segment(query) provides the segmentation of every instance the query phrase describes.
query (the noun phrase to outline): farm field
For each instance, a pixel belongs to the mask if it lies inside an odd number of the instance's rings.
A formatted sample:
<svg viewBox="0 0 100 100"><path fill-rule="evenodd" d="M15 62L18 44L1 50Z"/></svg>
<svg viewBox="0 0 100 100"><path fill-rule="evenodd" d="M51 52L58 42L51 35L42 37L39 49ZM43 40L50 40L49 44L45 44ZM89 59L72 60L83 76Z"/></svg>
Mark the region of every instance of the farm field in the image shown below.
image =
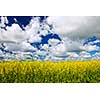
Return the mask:
<svg viewBox="0 0 100 100"><path fill-rule="evenodd" d="M100 61L98 60L92 60L90 61L70 61L60 62L42 61L1 61L0 64L0 83L99 83L100 81Z"/></svg>

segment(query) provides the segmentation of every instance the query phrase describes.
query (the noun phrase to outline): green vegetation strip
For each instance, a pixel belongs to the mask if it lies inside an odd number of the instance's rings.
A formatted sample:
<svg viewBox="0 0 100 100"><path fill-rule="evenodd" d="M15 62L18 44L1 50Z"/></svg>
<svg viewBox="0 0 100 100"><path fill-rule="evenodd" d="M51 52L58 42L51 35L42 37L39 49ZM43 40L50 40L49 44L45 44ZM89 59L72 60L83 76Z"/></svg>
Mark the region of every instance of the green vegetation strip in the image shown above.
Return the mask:
<svg viewBox="0 0 100 100"><path fill-rule="evenodd" d="M94 60L90 61L76 61L60 62L56 62L44 61L46 62L38 61L18 61L0 62L0 83L96 83L100 82L100 61L98 60Z"/></svg>

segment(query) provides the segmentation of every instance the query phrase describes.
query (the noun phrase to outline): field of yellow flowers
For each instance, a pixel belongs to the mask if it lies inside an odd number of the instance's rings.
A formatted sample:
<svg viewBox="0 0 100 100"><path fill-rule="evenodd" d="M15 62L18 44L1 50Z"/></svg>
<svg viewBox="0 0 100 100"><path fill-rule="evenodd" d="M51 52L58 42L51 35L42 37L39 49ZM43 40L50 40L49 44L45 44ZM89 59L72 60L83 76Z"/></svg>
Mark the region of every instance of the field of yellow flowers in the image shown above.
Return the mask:
<svg viewBox="0 0 100 100"><path fill-rule="evenodd" d="M0 83L95 83L100 82L100 61L98 60L94 60L90 61L73 61L59 62L43 61L11 61L1 61L0 64Z"/></svg>

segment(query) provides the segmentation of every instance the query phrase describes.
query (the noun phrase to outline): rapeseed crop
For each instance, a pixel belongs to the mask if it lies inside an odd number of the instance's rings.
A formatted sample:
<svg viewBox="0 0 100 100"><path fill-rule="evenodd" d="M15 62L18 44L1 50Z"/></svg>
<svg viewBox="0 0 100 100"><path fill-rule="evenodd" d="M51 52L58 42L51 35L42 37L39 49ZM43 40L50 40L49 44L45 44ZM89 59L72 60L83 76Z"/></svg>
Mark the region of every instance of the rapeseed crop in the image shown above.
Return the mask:
<svg viewBox="0 0 100 100"><path fill-rule="evenodd" d="M3 83L96 83L100 82L100 61L98 60L92 60L90 61L72 61L60 62L42 61L11 61L5 62L7 61L1 61L0 64L0 82Z"/></svg>

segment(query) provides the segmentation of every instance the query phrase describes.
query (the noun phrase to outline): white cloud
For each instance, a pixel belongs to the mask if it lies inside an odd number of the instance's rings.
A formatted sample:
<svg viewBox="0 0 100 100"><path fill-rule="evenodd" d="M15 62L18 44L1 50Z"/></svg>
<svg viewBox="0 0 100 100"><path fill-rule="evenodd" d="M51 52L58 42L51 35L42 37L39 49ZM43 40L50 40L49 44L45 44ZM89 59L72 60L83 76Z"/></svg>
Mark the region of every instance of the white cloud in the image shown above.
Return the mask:
<svg viewBox="0 0 100 100"><path fill-rule="evenodd" d="M97 40L92 43L96 43L100 42L100 40Z"/></svg>
<svg viewBox="0 0 100 100"><path fill-rule="evenodd" d="M5 27L5 24L9 24L8 23L7 17L5 17L1 16L0 27Z"/></svg>
<svg viewBox="0 0 100 100"><path fill-rule="evenodd" d="M50 60L52 58L53 60L53 58L56 59L56 58L59 59L64 59L68 60L69 59L76 60L91 59L91 57L90 53L87 52L95 50L100 50L100 48L94 45L95 46L88 44L90 45L86 44L88 45L83 45L81 41L74 41L68 38L64 38L60 43L55 45L51 45L51 47L49 47L49 52L50 54L48 55L51 55L49 56ZM48 45L51 43L52 44L53 44L51 40L53 39L50 39L50 43ZM56 39L52 41L54 42L55 44ZM77 52L80 52L80 54L75 53ZM50 58L50 57L51 56L52 57Z"/></svg>
<svg viewBox="0 0 100 100"><path fill-rule="evenodd" d="M96 53L95 53L92 58L92 59L96 59L100 60L100 52Z"/></svg>
<svg viewBox="0 0 100 100"><path fill-rule="evenodd" d="M66 46L63 44L58 44L57 46L53 46L51 49L52 54L56 56L62 56L66 54L64 53L68 50L66 50Z"/></svg>
<svg viewBox="0 0 100 100"><path fill-rule="evenodd" d="M59 42L60 44L60 40L52 38L53 39L49 39L48 42L48 44L51 45L56 46Z"/></svg>
<svg viewBox="0 0 100 100"><path fill-rule="evenodd" d="M80 56L76 53L74 52L73 52L69 52L68 55L69 53L69 57L76 58Z"/></svg>
<svg viewBox="0 0 100 100"><path fill-rule="evenodd" d="M27 42L24 42L20 43L6 43L4 44L5 48L5 50L14 51L24 51L22 52L27 51L36 51L37 49L32 46L28 43Z"/></svg>
<svg viewBox="0 0 100 100"><path fill-rule="evenodd" d="M48 30L41 30L39 34L45 36L48 34Z"/></svg>
<svg viewBox="0 0 100 100"><path fill-rule="evenodd" d="M96 36L99 38L100 38L100 27L99 29L100 23L100 17L98 16L51 16L47 18L47 20L48 24L53 25L53 31L59 35L60 35L61 39L62 37L63 45L66 47L63 47L67 49L63 52L67 51L66 52L84 51L86 51L99 50L100 48L96 46L91 45L91 44L83 46L83 44L86 39L91 37L95 35ZM96 40L95 42L97 42ZM93 42L92 43L93 45ZM60 50L59 51L60 53Z"/></svg>
<svg viewBox="0 0 100 100"><path fill-rule="evenodd" d="M4 57L4 59L8 61L9 60L13 59L18 60L18 59L25 60L28 58L31 58L32 60L31 53L29 52L25 52L17 51L19 52L14 52L14 54L6 53Z"/></svg>
<svg viewBox="0 0 100 100"><path fill-rule="evenodd" d="M71 59L75 60L82 59L87 59L91 58L90 52L89 54L88 51L99 50L100 50L100 47L98 47L94 45L91 44L95 43L100 42L99 40L97 40L86 45L83 45L83 44L86 39L86 38L96 35L94 36L100 37L100 33L99 35L100 30L99 25L100 27L100 20L99 22L100 17L86 17L84 16L80 17L78 16L74 17L70 16L64 17L56 17L50 16L52 17L48 17L47 20L48 23L53 25L53 29L50 29L49 25L44 21L43 23L40 23L39 18L40 17L33 17L29 24L25 27L23 28L26 30L22 30L20 26L17 24L12 24L12 26L8 26L7 25L6 30L0 28L0 42L1 44L2 42L5 47L4 50L8 50L13 51L14 54L7 53L5 54L1 51L0 50L0 55L1 55L7 59L24 59L28 58L33 59L39 59L39 56L43 57L44 60L48 60L59 61ZM45 36L45 35L49 34L50 31L56 33L62 37L62 41L60 41L57 39L53 38L48 40L48 44L40 45L41 49L39 50L31 45L30 44L30 43L37 42L41 42L42 37L41 36L41 35ZM5 27L5 23L8 23L8 21L6 17L2 17L2 20L0 25L3 27ZM94 59L95 58L99 59L99 54L94 55ZM34 53L30 52L32 51L36 51ZM77 52L80 52L80 54L75 53ZM0 47L2 47L2 46L0 43Z"/></svg>
<svg viewBox="0 0 100 100"><path fill-rule="evenodd" d="M31 45L26 41L29 40L31 42L39 42L41 41L41 37L35 32L37 32L39 28L39 24L40 24L38 20L39 19L32 19L30 22L29 26L28 24L27 27L26 26L25 31L23 31L19 25L14 23L14 24L11 25L13 26L8 26L7 25L6 30L0 28L0 43L4 43L5 48L4 48L5 50L16 51L16 52L21 51L21 53L27 51L34 51L38 50ZM5 26L3 24L7 23L7 19L6 17L2 17L1 19L1 23L0 25L1 25ZM2 47L1 45L0 47Z"/></svg>
<svg viewBox="0 0 100 100"><path fill-rule="evenodd" d="M22 31L22 30L18 24L12 24L11 28L9 25L7 28L7 30L1 29L0 30L0 42L4 43L5 42L13 42L18 43L19 41L19 43L23 41L24 41L29 38L28 34L24 31Z"/></svg>
<svg viewBox="0 0 100 100"><path fill-rule="evenodd" d="M51 56L50 59L52 61L64 61L65 59L63 57Z"/></svg>
<svg viewBox="0 0 100 100"><path fill-rule="evenodd" d="M82 58L86 58L91 57L90 53L86 52L87 51L83 51L78 55Z"/></svg>
<svg viewBox="0 0 100 100"><path fill-rule="evenodd" d="M90 45L88 44L82 47L84 51L91 51L96 50L100 50L100 47L98 47L95 45Z"/></svg>
<svg viewBox="0 0 100 100"><path fill-rule="evenodd" d="M33 17L30 22L25 28L26 32L30 34L31 35L32 34L36 34L39 30L40 29L40 25L39 18L37 17L35 18Z"/></svg>
<svg viewBox="0 0 100 100"><path fill-rule="evenodd" d="M10 26L8 26L6 27L7 31L12 32L22 32L22 30L18 24L12 24L11 28Z"/></svg>
<svg viewBox="0 0 100 100"><path fill-rule="evenodd" d="M81 51L87 50L82 48L84 46L79 42L70 40L69 38L65 38L60 42L59 40L55 39L49 39L49 41L48 45L51 44L51 48L50 46L49 49L50 53L54 56L62 57L66 57L72 54L69 53L67 52L72 52L73 55L73 51L74 52L78 51L76 52ZM58 43L59 43L59 44L58 45Z"/></svg>
<svg viewBox="0 0 100 100"><path fill-rule="evenodd" d="M65 38L62 40L64 45L66 46L66 51L71 52L79 51L83 51L82 46L83 46L81 42L82 41L74 41L69 38L65 37L67 38Z"/></svg>
<svg viewBox="0 0 100 100"><path fill-rule="evenodd" d="M41 42L42 39L39 34L31 34L31 35L28 41L31 43L36 42Z"/></svg>
<svg viewBox="0 0 100 100"><path fill-rule="evenodd" d="M50 33L49 32L53 33L52 32L48 24L44 22L40 24L41 26L39 31L41 32L38 34L45 36Z"/></svg>
<svg viewBox="0 0 100 100"><path fill-rule="evenodd" d="M61 37L65 37L65 36L70 38L74 40L78 39L82 39L86 38L85 39L89 37L91 37L95 35L95 36L100 37L100 27L99 29L100 23L100 17L98 16L52 16L48 17L47 21L48 23L53 25L53 29L55 32L56 33L60 35Z"/></svg>
<svg viewBox="0 0 100 100"><path fill-rule="evenodd" d="M36 53L37 55L46 56L47 52L42 50L37 50Z"/></svg>
<svg viewBox="0 0 100 100"><path fill-rule="evenodd" d="M7 25L6 30L0 28L0 42L6 42L6 43L10 42L13 43L11 42L19 43L24 41L30 39L31 42L33 38L33 42L37 40L38 41L42 40L41 39L38 35L36 35L39 30L40 27L39 18L34 18L30 21L29 25L28 25L25 27L25 31L23 31L19 25L14 23L14 24L11 25L13 26L8 26ZM2 23L0 24L5 23L7 22L5 22L6 16L4 20L4 18L0 19L3 21L1 21Z"/></svg>
<svg viewBox="0 0 100 100"><path fill-rule="evenodd" d="M3 53L1 49L0 51L0 55L1 57Z"/></svg>
<svg viewBox="0 0 100 100"><path fill-rule="evenodd" d="M72 41L72 40L68 38L65 38L61 41L60 41L56 39L49 39L48 44L45 45L40 48L45 48L45 50L49 51L49 54L54 57L56 57L60 58L58 57L62 58L66 57L70 57L70 59L73 58L79 58L77 54L74 52L79 52L84 51L85 52L94 50L99 49L95 46L88 45L82 46L84 45L80 42L82 41ZM51 45L51 47L48 46Z"/></svg>
<svg viewBox="0 0 100 100"><path fill-rule="evenodd" d="M41 46L41 49L48 50L49 49L49 45L47 44L43 44L45 45Z"/></svg>

